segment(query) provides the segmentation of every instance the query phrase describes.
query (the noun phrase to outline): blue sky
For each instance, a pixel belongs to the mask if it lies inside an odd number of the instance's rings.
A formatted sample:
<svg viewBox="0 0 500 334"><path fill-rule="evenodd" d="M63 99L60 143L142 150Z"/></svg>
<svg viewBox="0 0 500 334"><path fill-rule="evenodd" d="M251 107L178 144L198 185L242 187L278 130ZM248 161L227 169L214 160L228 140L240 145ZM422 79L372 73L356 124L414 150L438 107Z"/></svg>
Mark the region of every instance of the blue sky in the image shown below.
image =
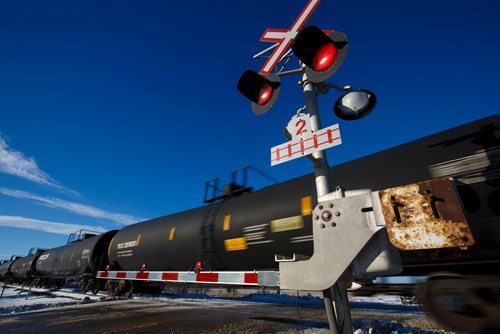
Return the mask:
<svg viewBox="0 0 500 334"><path fill-rule="evenodd" d="M16 1L0 0L0 259L25 253L32 247L54 247L66 243L68 233L83 226L97 230L118 229L133 222L172 213L202 205L204 182L215 177L228 181L231 170L251 164L282 181L312 172L310 160L300 159L270 168L269 148L284 142L283 129L304 101L295 76L283 78L280 97L271 112L258 117L251 112L249 102L236 91L237 78L248 68L259 70L264 62L251 56L271 45L258 40L267 28L289 28L306 4L307 0L201 1ZM341 67L329 81L341 86L348 85L373 90L378 96L378 107L367 117L354 123L335 119L332 108L338 96L335 92L318 97L324 127L339 122L343 144L329 150L328 157L332 166L442 130L496 113L500 72L500 2L492 0L347 1L323 0L307 23L344 32L350 40L349 54ZM269 185L267 180L253 174L249 182L258 187ZM290 69L299 63L293 59Z"/></svg>

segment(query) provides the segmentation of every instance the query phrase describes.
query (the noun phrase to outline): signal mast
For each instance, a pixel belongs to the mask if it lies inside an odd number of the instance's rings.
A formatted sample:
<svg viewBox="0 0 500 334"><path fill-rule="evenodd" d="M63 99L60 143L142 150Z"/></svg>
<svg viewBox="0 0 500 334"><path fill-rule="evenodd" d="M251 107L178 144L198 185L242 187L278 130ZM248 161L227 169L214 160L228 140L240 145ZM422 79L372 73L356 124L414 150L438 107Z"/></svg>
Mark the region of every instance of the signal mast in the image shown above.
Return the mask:
<svg viewBox="0 0 500 334"><path fill-rule="evenodd" d="M364 117L374 109L377 100L374 93L366 89L355 89L349 86L340 87L324 82L339 69L346 56L349 46L347 37L344 33L336 31L324 31L313 25L303 27L321 0L310 0L289 30L275 29L267 29L260 40L267 42L276 42L276 44L255 55L256 59L270 51L274 50L258 73L250 69L244 72L237 83L237 88L251 103L252 111L259 116L267 113L278 99L281 87L280 76L289 75L303 75L300 83L305 99L305 107L300 109L291 119L286 128L286 133L290 141L271 149L271 164L273 165L307 155L314 163L315 179L318 203L344 197L344 192L339 186L334 192L330 182L329 167L324 149L341 144L338 126L322 129L319 110L317 104L317 95L327 93L332 89L342 92L333 109L337 117L343 120L357 120ZM343 334L352 333L352 326L345 282L347 280L341 276L328 287L321 288L331 332ZM311 260L294 262L280 262L280 287L301 290L318 290L319 282L303 283L309 279L296 274L317 266L316 262ZM301 67L290 71L284 71L292 53L299 59ZM278 63L284 60L286 64L278 71L271 73Z"/></svg>

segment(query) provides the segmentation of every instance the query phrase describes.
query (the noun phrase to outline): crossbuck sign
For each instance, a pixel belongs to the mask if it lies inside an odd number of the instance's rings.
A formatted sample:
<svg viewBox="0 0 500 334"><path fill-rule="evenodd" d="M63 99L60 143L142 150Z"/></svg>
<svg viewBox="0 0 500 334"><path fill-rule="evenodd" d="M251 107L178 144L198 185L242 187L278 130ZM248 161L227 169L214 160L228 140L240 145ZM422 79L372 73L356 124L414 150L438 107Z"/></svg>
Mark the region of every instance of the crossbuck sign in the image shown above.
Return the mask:
<svg viewBox="0 0 500 334"><path fill-rule="evenodd" d="M281 59L298 33L303 27L318 5L321 0L310 0L293 24L290 29L267 29L262 36L260 40L266 42L276 42L278 45L261 69L259 73L263 75L269 75L271 72Z"/></svg>

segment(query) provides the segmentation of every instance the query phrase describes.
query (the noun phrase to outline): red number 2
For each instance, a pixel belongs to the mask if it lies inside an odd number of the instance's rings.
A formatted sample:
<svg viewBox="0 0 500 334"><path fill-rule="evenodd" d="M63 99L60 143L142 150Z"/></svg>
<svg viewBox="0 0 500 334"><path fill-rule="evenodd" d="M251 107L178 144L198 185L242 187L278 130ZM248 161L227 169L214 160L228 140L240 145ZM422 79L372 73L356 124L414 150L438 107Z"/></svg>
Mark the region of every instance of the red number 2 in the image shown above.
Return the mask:
<svg viewBox="0 0 500 334"><path fill-rule="evenodd" d="M306 128L305 130L306 122L304 119L300 119L296 122L295 126L298 127L296 134L298 136L303 133L307 132Z"/></svg>

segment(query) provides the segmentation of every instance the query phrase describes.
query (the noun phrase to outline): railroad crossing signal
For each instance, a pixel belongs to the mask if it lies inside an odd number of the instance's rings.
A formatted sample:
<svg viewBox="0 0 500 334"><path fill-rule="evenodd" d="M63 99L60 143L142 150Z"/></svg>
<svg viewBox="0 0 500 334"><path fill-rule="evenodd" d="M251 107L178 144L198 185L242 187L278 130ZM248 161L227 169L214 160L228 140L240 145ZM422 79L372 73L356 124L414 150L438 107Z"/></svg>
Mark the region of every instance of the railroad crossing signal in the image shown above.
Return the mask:
<svg viewBox="0 0 500 334"><path fill-rule="evenodd" d="M271 166L308 155L314 162L316 192L319 202L327 197L338 199L343 198L343 191L332 191L325 149L342 143L338 124L321 129L320 117L316 99L318 92L325 93L333 88L344 93L334 106L334 112L340 118L346 120L355 120L366 116L376 104L376 97L371 91L360 89L353 89L349 86L339 87L335 85L322 83L337 71L345 58L349 47L346 35L340 32L322 30L315 26L303 27L321 0L310 0L289 29L266 29L260 40L277 44L255 55L255 59L274 48L274 50L258 73L248 69L241 77L237 86L239 91L252 102L252 110L259 115L265 113L272 107L278 96L280 84L278 75L304 74L300 83L307 104L301 110L307 110L307 114L299 112L290 121L285 130L285 136L290 140L271 149ZM280 286L300 286L305 281L311 281L315 288L322 288L329 325L332 333L352 333L351 321L346 289L340 275L350 263L351 259L342 267L339 275L325 281L323 274L314 279L308 276L312 270L329 274L330 270L323 271L325 261L332 259L325 245L333 239L327 239L338 233L329 234L314 232L318 224L313 229L315 248L314 256L304 261L280 263ZM290 54L289 45L294 54L302 63L299 69L283 72L284 67L276 74L270 74L278 63ZM350 244L348 251L360 252ZM336 314L333 307L343 310ZM298 274L305 276L297 280ZM330 236L321 240L326 235Z"/></svg>
<svg viewBox="0 0 500 334"><path fill-rule="evenodd" d="M276 42L274 50L258 73L248 69L240 78L237 85L238 90L252 102L252 109L255 114L260 115L270 110L276 101L279 94L280 81L278 75L270 73L289 50L289 46L300 61L306 65L304 71L309 81L316 83L322 82L332 75L340 66L345 58L348 48L347 37L342 33L329 30L323 31L315 26L309 26L303 29L304 25L319 4L320 0L310 0L289 29L267 29L259 40L267 42Z"/></svg>
<svg viewBox="0 0 500 334"><path fill-rule="evenodd" d="M280 78L275 74L270 74L266 78L251 70L247 70L240 78L237 85L237 89L252 102L252 109L255 114L260 115L265 113L273 106L279 95L280 87Z"/></svg>
<svg viewBox="0 0 500 334"><path fill-rule="evenodd" d="M312 25L305 28L297 34L292 45L292 50L297 58L303 62L306 66L306 75L309 80L316 83L323 82L336 72L344 60L348 50L348 40L345 34L337 31L326 34L318 27Z"/></svg>
<svg viewBox="0 0 500 334"><path fill-rule="evenodd" d="M267 42L277 42L278 46L274 50L261 69L258 73L248 69L240 78L237 85L239 91L252 102L252 109L255 114L260 115L265 113L272 108L279 94L280 81L278 76L271 73L287 51L296 36L303 27L318 5L321 0L310 0L294 22L290 29L267 29L259 40Z"/></svg>
<svg viewBox="0 0 500 334"><path fill-rule="evenodd" d="M237 85L238 90L252 102L252 109L257 114L263 114L272 107L279 93L279 75L304 74L300 82L306 102L304 109L308 114L298 112L290 121L285 130L285 136L290 140L271 149L271 166L304 156L309 156L314 163L316 191L319 202L327 198L341 199L343 192L339 190L332 192L325 149L342 144L338 124L321 129L320 117L316 99L318 93L326 93L332 88L344 93L334 106L334 112L340 118L346 120L354 120L362 118L372 110L376 103L376 97L371 91L360 89L352 89L349 85L342 88L332 84L322 83L338 70L346 56L348 49L348 39L342 32L324 31L315 26L303 27L321 0L310 0L290 29L266 29L260 41L277 43L271 47L254 55L254 59L275 48L258 74L250 69L242 75ZM322 288L329 325L332 333L352 333L351 321L347 293L341 274L360 250L350 245L348 250L353 251L354 257L345 263L337 275L324 280L322 273L330 275L330 270L324 271L324 262L332 258L325 248L336 234L315 232L316 226L313 230L315 253L309 260L280 263L280 286L299 286L308 288ZM290 54L289 46L301 63L300 69L283 72L284 67L276 74L270 74L278 63ZM316 272L321 274L314 278L308 275L316 276ZM333 308L343 310L336 313ZM364 244L372 237L372 233ZM327 225L321 224L322 229Z"/></svg>

